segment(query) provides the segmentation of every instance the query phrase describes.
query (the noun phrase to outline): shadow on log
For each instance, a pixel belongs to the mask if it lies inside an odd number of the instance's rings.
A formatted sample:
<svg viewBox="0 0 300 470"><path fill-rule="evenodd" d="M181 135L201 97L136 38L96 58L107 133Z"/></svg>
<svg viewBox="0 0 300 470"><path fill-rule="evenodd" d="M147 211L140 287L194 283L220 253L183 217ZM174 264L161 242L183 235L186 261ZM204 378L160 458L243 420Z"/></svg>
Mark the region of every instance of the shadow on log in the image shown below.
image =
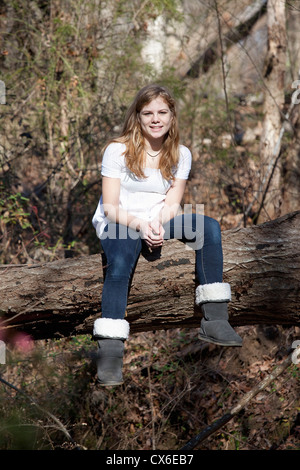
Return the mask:
<svg viewBox="0 0 300 470"><path fill-rule="evenodd" d="M300 249L299 245L300 223L300 210L262 225L223 231L224 281L231 283L232 293L232 301L230 305L230 316L232 325L273 324L300 325L299 301L300 293ZM45 264L0 266L1 285L0 290L0 304L1 329L16 329L28 333L35 339L50 338L83 334L91 334L94 320L102 314L100 305L103 280L101 254L71 259L65 259ZM140 255L131 287L128 305L127 318L131 325L131 332L180 327L198 327L201 314L194 305L195 277L195 253L176 239L165 242L161 252L154 257Z"/></svg>

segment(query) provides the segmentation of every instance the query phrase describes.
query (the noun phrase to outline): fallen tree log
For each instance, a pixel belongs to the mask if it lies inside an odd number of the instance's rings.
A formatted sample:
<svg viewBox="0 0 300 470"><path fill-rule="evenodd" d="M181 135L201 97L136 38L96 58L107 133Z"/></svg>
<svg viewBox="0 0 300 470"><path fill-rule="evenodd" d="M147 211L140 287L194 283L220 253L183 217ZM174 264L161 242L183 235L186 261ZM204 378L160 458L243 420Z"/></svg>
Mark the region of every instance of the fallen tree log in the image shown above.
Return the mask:
<svg viewBox="0 0 300 470"><path fill-rule="evenodd" d="M224 267L224 281L231 283L232 293L232 301L230 305L230 316L232 325L271 324L300 325L299 301L300 293L300 251L299 244L300 222L300 210L261 225L224 231L223 235ZM0 328L7 331L15 329L28 333L35 339L50 338L91 333L94 320L101 315L101 292L103 281L101 254L32 265L0 266L1 285L0 290ZM195 281L194 270L194 252L176 239L165 242L161 252L151 256L140 256L131 287L128 305L127 318L131 325L131 332L180 327L195 327L199 325L200 313L194 302Z"/></svg>

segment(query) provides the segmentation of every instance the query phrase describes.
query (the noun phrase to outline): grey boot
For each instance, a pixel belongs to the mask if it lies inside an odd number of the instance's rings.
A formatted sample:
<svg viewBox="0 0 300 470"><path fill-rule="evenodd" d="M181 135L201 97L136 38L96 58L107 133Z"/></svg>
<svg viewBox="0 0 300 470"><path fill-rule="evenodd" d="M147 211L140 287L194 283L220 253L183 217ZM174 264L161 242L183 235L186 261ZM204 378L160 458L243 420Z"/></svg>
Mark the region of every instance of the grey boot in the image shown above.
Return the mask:
<svg viewBox="0 0 300 470"><path fill-rule="evenodd" d="M124 340L116 339L105 338L98 340L97 363L97 369L98 383L103 386L116 385L121 385L123 382L123 377L122 370L123 366L124 344Z"/></svg>
<svg viewBox="0 0 300 470"><path fill-rule="evenodd" d="M95 320L93 334L94 338L98 340L97 363L97 369L98 383L103 386L119 385L123 383L123 377L122 370L123 366L124 342L128 337L129 333L129 324L126 320L105 318Z"/></svg>
<svg viewBox="0 0 300 470"><path fill-rule="evenodd" d="M201 326L199 332L199 339L222 346L242 346L242 339L234 330L228 322L228 303L231 299L231 293L229 284L223 283L213 283L200 286L199 285L196 291L196 304L201 305L201 309L204 316L201 321Z"/></svg>

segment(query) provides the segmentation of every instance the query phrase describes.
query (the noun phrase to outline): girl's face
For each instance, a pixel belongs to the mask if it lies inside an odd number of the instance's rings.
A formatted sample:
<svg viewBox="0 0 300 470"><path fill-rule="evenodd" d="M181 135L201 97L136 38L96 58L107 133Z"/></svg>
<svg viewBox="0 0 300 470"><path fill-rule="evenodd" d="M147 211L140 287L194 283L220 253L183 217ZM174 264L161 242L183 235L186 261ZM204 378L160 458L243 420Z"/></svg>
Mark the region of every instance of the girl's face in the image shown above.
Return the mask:
<svg viewBox="0 0 300 470"><path fill-rule="evenodd" d="M140 112L140 122L142 131L145 138L149 143L154 142L158 142L160 139L162 144L164 137L169 130L171 126L173 116L171 111L168 105L161 97L157 97L148 104L143 107Z"/></svg>

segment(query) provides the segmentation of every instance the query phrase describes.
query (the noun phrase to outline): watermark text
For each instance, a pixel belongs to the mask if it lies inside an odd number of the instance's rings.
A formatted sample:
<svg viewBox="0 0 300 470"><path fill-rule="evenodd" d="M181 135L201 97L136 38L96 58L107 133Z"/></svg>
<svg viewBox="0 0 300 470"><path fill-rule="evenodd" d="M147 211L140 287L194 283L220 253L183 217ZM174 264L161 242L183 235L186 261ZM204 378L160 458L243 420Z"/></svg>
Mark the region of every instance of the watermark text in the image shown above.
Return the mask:
<svg viewBox="0 0 300 470"><path fill-rule="evenodd" d="M296 365L300 363L300 340L297 340L292 343L292 347L294 350L291 357L293 364L297 364Z"/></svg>
<svg viewBox="0 0 300 470"><path fill-rule="evenodd" d="M6 104L6 87L4 81L0 80L0 104Z"/></svg>
<svg viewBox="0 0 300 470"><path fill-rule="evenodd" d="M6 345L4 341L0 340L0 364L6 364Z"/></svg>

